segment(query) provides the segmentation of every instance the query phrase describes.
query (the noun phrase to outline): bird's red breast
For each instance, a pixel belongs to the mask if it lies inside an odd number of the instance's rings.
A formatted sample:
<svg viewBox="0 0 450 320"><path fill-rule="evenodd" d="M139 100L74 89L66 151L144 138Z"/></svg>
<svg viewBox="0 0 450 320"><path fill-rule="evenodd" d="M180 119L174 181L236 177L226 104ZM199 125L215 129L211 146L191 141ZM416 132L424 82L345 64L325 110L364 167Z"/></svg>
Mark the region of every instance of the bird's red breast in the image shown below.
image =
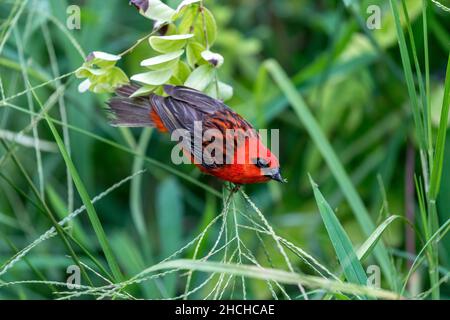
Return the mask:
<svg viewBox="0 0 450 320"><path fill-rule="evenodd" d="M161 132L168 132L172 134L177 130L182 130L189 139L184 140L183 149L201 171L215 176L220 179L238 184L243 184L263 182L273 179L282 182L278 158L262 143L259 136L251 124L244 119L221 101L210 97L201 92L188 87L165 85L164 90L168 97L151 94L147 96L133 98L129 97L140 87L134 85L127 85L118 89L115 96L108 103L114 116L112 121L113 125L134 127L153 126ZM199 135L201 141L196 140Z"/></svg>

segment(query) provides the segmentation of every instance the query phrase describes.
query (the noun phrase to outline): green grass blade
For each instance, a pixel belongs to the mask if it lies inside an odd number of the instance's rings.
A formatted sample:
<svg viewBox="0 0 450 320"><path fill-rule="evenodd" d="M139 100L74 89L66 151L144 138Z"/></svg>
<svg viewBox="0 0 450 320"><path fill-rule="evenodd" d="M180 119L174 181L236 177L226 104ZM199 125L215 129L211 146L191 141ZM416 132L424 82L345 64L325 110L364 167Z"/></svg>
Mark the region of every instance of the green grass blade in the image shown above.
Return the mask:
<svg viewBox="0 0 450 320"><path fill-rule="evenodd" d="M150 257L152 255L151 248L148 242L148 233L144 216L144 212L142 206L142 195L141 191L142 185L142 175L131 181L130 188L130 207L134 225L140 237L142 246L146 249L146 255ZM137 148L136 147L136 152L144 155L148 145L150 139L152 134L152 128L147 128L142 131ZM143 169L144 159L136 156L134 159L132 173Z"/></svg>
<svg viewBox="0 0 450 320"><path fill-rule="evenodd" d="M408 32L409 40L410 45L418 83L422 106L422 111L424 135L425 148L429 153L431 157L431 147L431 120L430 109L427 98L425 86L417 55L417 51L414 38L414 34L412 29L407 6L405 0L402 0L402 6L403 12L406 22L406 27ZM427 12L423 12L424 17Z"/></svg>
<svg viewBox="0 0 450 320"><path fill-rule="evenodd" d="M160 241L162 258L166 258L182 246L182 230L184 210L183 205L183 195L179 184L176 179L170 178L162 182L162 183L158 189L157 196L157 211L158 223L160 234ZM176 279L175 275L170 275L164 278L164 281L167 293L169 297L175 295L176 285Z"/></svg>
<svg viewBox="0 0 450 320"><path fill-rule="evenodd" d="M421 148L424 149L426 144L425 140L425 136L421 114L419 109L419 105L415 89L414 80L411 64L405 38L403 33L402 26L400 20L400 15L396 1L390 0L390 3L395 23L400 51L407 87L408 92L412 105L412 111L414 120L416 127L417 137L420 143Z"/></svg>
<svg viewBox="0 0 450 320"><path fill-rule="evenodd" d="M427 119L428 121L427 126L429 131L428 133L430 141L430 149L432 149L432 143L431 122L430 124L431 118L431 109L430 76L430 63L429 56L428 23L428 17L427 19L428 13L427 11L428 7L428 0L422 0L422 25L423 35L424 57L424 63L425 65L424 69L425 77L425 91L427 110L426 109L427 115Z"/></svg>
<svg viewBox="0 0 450 320"><path fill-rule="evenodd" d="M431 199L435 200L438 194L440 186L440 182L442 174L442 170L444 159L444 155L445 143L447 131L447 126L450 104L450 56L449 54L447 65L445 85L443 101L438 132L435 149L435 155L433 165L433 169L431 174L429 195Z"/></svg>
<svg viewBox="0 0 450 320"><path fill-rule="evenodd" d="M318 188L317 184L309 177L314 193L317 205L323 221L344 273L348 281L356 284L365 285L367 284L367 277L363 268L359 260L358 259L352 244L347 234L340 223L332 209L323 196Z"/></svg>
<svg viewBox="0 0 450 320"><path fill-rule="evenodd" d="M375 230L370 236L361 246L357 251L356 253L359 260L362 261L370 254L377 243L388 226L395 220L403 217L396 215L392 215L382 222Z"/></svg>
<svg viewBox="0 0 450 320"><path fill-rule="evenodd" d="M85 187L74 165L56 128L46 112L43 113L44 117L48 125L57 144L64 161L72 176L73 181L77 189L82 201L85 206L91 223L104 253L109 266L116 280L119 281L123 278L117 262L113 254L109 245L108 240L102 226L95 209L92 203ZM43 109L43 105L33 89L32 93L42 110Z"/></svg>

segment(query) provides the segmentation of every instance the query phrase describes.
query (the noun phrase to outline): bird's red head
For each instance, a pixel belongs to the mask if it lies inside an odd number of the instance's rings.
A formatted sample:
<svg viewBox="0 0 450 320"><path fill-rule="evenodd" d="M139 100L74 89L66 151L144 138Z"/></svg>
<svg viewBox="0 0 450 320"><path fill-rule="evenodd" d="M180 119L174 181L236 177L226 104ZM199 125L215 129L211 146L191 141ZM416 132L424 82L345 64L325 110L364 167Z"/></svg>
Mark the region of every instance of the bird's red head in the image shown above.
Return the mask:
<svg viewBox="0 0 450 320"><path fill-rule="evenodd" d="M245 177L249 178L256 182L264 182L270 180L275 180L281 182L287 182L282 178L281 174L279 161L276 155L272 153L270 149L269 149L264 145L259 137L250 138L245 145L245 152L248 157L248 161L244 165L244 173ZM252 145L252 143L256 144L256 148Z"/></svg>

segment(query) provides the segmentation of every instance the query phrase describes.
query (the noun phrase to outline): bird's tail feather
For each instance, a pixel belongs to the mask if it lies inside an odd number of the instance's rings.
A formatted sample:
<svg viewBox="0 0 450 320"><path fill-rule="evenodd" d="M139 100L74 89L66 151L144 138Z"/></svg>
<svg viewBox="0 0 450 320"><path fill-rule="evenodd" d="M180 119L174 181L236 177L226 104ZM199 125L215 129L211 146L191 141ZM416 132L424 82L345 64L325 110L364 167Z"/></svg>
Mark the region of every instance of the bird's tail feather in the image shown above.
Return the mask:
<svg viewBox="0 0 450 320"><path fill-rule="evenodd" d="M132 98L130 97L135 91L139 89L139 86L132 84L120 87L116 91L116 96L110 99L107 103L109 106L109 110L112 115L111 124L116 126L135 127L154 126L150 116L152 109L149 98L147 97L138 97Z"/></svg>

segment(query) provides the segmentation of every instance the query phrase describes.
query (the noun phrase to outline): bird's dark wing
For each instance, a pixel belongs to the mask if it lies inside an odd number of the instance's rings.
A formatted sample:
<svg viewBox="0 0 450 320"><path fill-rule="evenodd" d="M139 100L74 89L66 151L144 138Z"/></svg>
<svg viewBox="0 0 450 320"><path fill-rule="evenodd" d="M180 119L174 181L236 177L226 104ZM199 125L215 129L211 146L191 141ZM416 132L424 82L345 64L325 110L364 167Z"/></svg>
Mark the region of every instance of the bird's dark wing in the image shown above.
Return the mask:
<svg viewBox="0 0 450 320"><path fill-rule="evenodd" d="M221 136L225 138L225 129L233 129L236 124L236 119L242 119L247 125L248 123L235 113L221 101L210 97L203 93L189 87L165 85L164 89L168 96L164 97L153 95L150 98L151 105L159 116L165 127L171 132L177 129L185 129L188 133L184 141L190 144L184 147L189 150L197 163L200 163L209 168L219 166L224 163L223 157L214 158L214 155L210 156L203 152L205 146L213 141L205 141L202 139L201 143L195 143L195 137L203 137L206 130L211 129L217 129L224 134ZM234 115L238 118L231 117L229 116ZM226 143L222 141L216 143Z"/></svg>
<svg viewBox="0 0 450 320"><path fill-rule="evenodd" d="M158 115L164 125L171 134L178 129L182 129L186 132L178 131L183 137L183 145L186 150L189 150L197 164L214 165L217 161L203 153L202 140L196 143L195 138L198 137L202 138L205 130L205 120L211 117L217 112L222 110L229 109L223 102L212 98L199 91L187 87L177 86L165 85L164 90L169 96L164 97L153 94L150 97L150 103L153 109Z"/></svg>
<svg viewBox="0 0 450 320"><path fill-rule="evenodd" d="M213 98L195 89L183 86L179 86L165 85L164 90L169 96L177 100L190 104L195 108L201 109L204 112L208 113L212 113L216 111L226 109L230 109L221 101Z"/></svg>

